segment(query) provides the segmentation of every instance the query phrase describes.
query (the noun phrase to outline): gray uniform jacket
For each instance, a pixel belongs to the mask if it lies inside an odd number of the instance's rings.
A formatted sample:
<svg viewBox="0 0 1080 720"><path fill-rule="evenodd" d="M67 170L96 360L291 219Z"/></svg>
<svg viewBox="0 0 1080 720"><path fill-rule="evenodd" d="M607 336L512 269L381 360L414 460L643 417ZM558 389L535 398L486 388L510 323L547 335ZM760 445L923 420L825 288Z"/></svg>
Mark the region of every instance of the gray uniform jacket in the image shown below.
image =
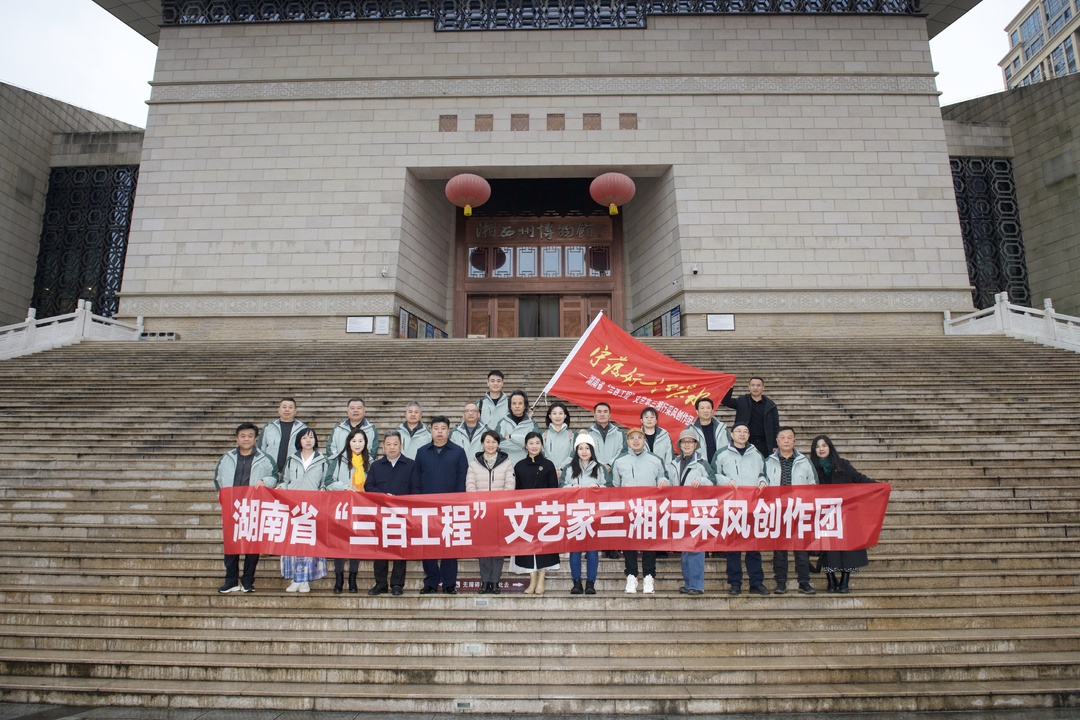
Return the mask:
<svg viewBox="0 0 1080 720"><path fill-rule="evenodd" d="M250 477L250 484L254 485L261 480L265 486L271 488L275 486L277 482L276 469L274 463L266 454L255 448ZM225 487L232 487L239 455L239 450L234 448L222 456L218 462L215 470L214 485L219 490Z"/></svg>
<svg viewBox="0 0 1080 720"><path fill-rule="evenodd" d="M714 416L711 421L710 427L713 431L716 449L712 462L715 468L715 462L722 450L731 445L732 439L729 431L726 425ZM707 446L704 433L708 429L701 427L699 418L687 427L695 432L698 437L698 449L704 456Z"/></svg>
<svg viewBox="0 0 1080 720"><path fill-rule="evenodd" d="M488 394L484 393L476 402L479 409L479 421L486 426L493 429L499 421L507 414L509 410L508 405L509 395L503 392L498 401L492 400Z"/></svg>
<svg viewBox="0 0 1080 720"><path fill-rule="evenodd" d="M482 435L488 429L481 421L477 426L470 441L464 421L451 431L450 441L462 448L465 452L468 458L474 457L476 453L483 451L482 440Z"/></svg>
<svg viewBox="0 0 1080 720"><path fill-rule="evenodd" d="M644 448L640 454L636 454L631 450L616 458L612 465L612 483L614 487L652 487L657 486L660 480L667 480L666 470L659 458Z"/></svg>
<svg viewBox="0 0 1080 720"><path fill-rule="evenodd" d="M718 485L757 486L764 481L769 484L764 474L765 461L755 446L748 444L744 454L740 454L734 446L730 446L719 452L716 459L716 476Z"/></svg>
<svg viewBox="0 0 1080 720"><path fill-rule="evenodd" d="M655 430L655 434L652 451L656 456L660 458L664 466L668 467L675 455L671 438L669 433L658 425Z"/></svg>
<svg viewBox="0 0 1080 720"><path fill-rule="evenodd" d="M524 446L526 435L531 432L539 432L539 427L528 415L520 422L516 422L508 415L498 421L495 429L502 438L499 449L509 455L511 466L528 456Z"/></svg>
<svg viewBox="0 0 1080 720"><path fill-rule="evenodd" d="M695 451L693 458L684 470L681 465L680 457L673 458L667 466L671 484L677 486L690 486L693 479L698 479L701 486L713 485L711 468L699 452Z"/></svg>
<svg viewBox="0 0 1080 720"><path fill-rule="evenodd" d="M415 461L417 451L422 447L432 442L432 437L429 428L421 422L415 434L410 434L404 421L397 428L401 435L402 447L401 454Z"/></svg>
<svg viewBox="0 0 1080 720"><path fill-rule="evenodd" d="M599 427L594 423L586 432L591 435L596 445L596 457L604 465L610 467L617 457L627 451L626 439L624 430L613 422L610 422L606 438L602 437Z"/></svg>
<svg viewBox="0 0 1080 720"><path fill-rule="evenodd" d="M308 467L305 469L299 451L289 456L284 469L280 488L288 490L305 490L316 491L322 489L327 472L328 463L326 457L316 450L315 455Z"/></svg>
<svg viewBox="0 0 1080 720"><path fill-rule="evenodd" d="M344 448L345 442L352 429L349 419L345 418L339 424L335 426L325 446L327 458L335 458ZM360 424L367 439L369 459L375 461L378 450L378 437L377 428L365 418Z"/></svg>
<svg viewBox="0 0 1080 720"><path fill-rule="evenodd" d="M817 484L815 472L809 459L794 449L795 458L792 468L792 486ZM780 486L781 478L781 469L779 459L779 450L772 453L765 461L765 473L769 486Z"/></svg>
<svg viewBox="0 0 1080 720"><path fill-rule="evenodd" d="M563 470L560 480L560 487L591 487L595 484L603 488L607 483L607 477L603 466L595 462L590 462L584 469L582 475L578 476L572 476L572 471L571 464L568 463ZM594 467L598 469L596 478L592 478L592 471Z"/></svg>
<svg viewBox="0 0 1080 720"><path fill-rule="evenodd" d="M543 432L543 455L550 460L556 468L560 470L570 463L573 458L575 451L573 444L575 436L568 426L564 425L562 430L558 432L554 431L550 426Z"/></svg>
<svg viewBox="0 0 1080 720"><path fill-rule="evenodd" d="M258 439L257 448L265 454L276 464L282 439L281 420L275 420L265 425ZM306 430L308 426L301 421L294 419L290 438L288 440L289 446L286 452L286 465L289 457L295 451L294 442L302 430ZM284 468L276 468L281 472Z"/></svg>

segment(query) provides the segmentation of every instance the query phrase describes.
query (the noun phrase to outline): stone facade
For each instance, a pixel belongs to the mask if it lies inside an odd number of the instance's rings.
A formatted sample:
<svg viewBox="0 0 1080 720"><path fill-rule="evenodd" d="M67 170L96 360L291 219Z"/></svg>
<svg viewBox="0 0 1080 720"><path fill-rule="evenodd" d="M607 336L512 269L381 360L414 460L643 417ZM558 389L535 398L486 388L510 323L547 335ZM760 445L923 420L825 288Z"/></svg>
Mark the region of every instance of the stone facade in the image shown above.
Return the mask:
<svg viewBox="0 0 1080 720"><path fill-rule="evenodd" d="M347 314L395 314L401 306L453 329L455 209L441 194L446 179L465 170L493 178L590 177L609 170L625 172L639 184L639 196L624 208L626 304L615 315L626 328L680 303L686 313L729 312L767 316L737 327L775 328L775 316L803 313L829 321L832 313L851 313L880 328L939 327L941 310L970 310L970 295L925 24L918 16L791 16L652 17L646 30L437 33L425 22L328 23L163 27L123 287L121 317L145 316L150 330L191 327L188 338L239 330L252 318L279 318L281 331L298 316ZM565 129L547 130L547 115L564 115ZM475 130L477 115L492 115L491 131ZM895 314L909 316L907 323L866 320ZM585 116L599 115L599 129L586 129Z"/></svg>
<svg viewBox="0 0 1080 720"><path fill-rule="evenodd" d="M0 82L0 326L25 320L32 295L50 167L125 164L138 164L141 151L142 129L101 115Z"/></svg>
<svg viewBox="0 0 1080 720"><path fill-rule="evenodd" d="M1080 216L1080 121L1076 109L1080 104L1080 75L1073 75L953 105L942 110L946 121L969 124L988 123L1007 128L1012 154L1032 300L1035 306L1041 307L1043 298L1051 298L1057 311L1080 317ZM951 155L968 154L950 145Z"/></svg>

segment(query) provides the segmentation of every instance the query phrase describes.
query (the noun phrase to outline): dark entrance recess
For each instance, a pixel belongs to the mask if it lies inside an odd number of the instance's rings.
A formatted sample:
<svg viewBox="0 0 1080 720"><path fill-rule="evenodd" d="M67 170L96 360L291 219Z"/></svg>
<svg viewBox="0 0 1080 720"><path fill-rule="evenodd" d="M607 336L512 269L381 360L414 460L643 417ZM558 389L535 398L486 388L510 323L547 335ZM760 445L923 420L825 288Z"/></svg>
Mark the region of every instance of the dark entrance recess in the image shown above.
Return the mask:
<svg viewBox="0 0 1080 720"><path fill-rule="evenodd" d="M588 191L591 177L517 180L491 180L492 198L466 219L459 215L457 229L456 334L492 337L579 337L594 315L602 310L608 314L622 305L622 216L613 216L591 199Z"/></svg>

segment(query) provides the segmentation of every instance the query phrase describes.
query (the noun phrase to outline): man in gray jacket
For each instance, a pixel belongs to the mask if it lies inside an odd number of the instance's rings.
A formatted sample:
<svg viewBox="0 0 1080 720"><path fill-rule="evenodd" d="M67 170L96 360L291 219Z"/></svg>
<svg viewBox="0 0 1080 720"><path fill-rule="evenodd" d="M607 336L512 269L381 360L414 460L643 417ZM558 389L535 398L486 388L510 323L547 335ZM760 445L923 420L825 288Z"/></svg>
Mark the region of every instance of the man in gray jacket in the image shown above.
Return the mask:
<svg viewBox="0 0 1080 720"><path fill-rule="evenodd" d="M641 428L632 428L627 433L628 451L615 459L612 465L613 486L618 487L667 487L669 483L663 463L657 456L647 451L645 435ZM643 593L650 594L654 592L654 579L656 571L656 551L642 551L642 569L644 576L642 587ZM634 550L628 550L624 553L624 567L627 577L625 593L637 593L638 553Z"/></svg>
<svg viewBox="0 0 1080 720"><path fill-rule="evenodd" d="M271 459L255 447L259 428L252 423L242 423L236 429L236 448L224 454L216 464L214 480L215 488L256 486L275 487L277 480L276 469ZM239 571L239 554L224 554L224 562L226 573L225 582L217 591L222 594L242 591L246 593L254 592L254 576L260 555L248 553L245 557L242 576Z"/></svg>
<svg viewBox="0 0 1080 720"><path fill-rule="evenodd" d="M482 435L487 428L479 419L479 411L477 403L467 402L463 410L463 421L453 429L449 440L456 444L464 450L467 458L472 459L477 453L482 451Z"/></svg>
<svg viewBox="0 0 1080 720"><path fill-rule="evenodd" d="M278 479L280 480L287 459L295 451L294 442L307 427L305 423L296 419L297 409L295 399L288 397L281 400L278 407L279 419L271 422L264 426L259 436L257 444L258 449L265 454L274 462Z"/></svg>
<svg viewBox="0 0 1080 720"><path fill-rule="evenodd" d="M816 474L809 459L795 449L795 431L789 427L781 427L777 435L777 450L765 460L765 475L770 486L792 486L816 484ZM810 582L809 552L804 551L794 551L795 563L798 582L798 593L812 595L815 591ZM784 594L786 590L788 571L788 551L773 551L773 568L776 585L775 594Z"/></svg>
<svg viewBox="0 0 1080 720"><path fill-rule="evenodd" d="M622 429L611 421L611 409L609 403L601 402L594 405L594 424L586 431L593 439L596 444L596 453L597 459L604 467L605 472L610 476L612 469L612 464L615 459L626 451L626 437Z"/></svg>

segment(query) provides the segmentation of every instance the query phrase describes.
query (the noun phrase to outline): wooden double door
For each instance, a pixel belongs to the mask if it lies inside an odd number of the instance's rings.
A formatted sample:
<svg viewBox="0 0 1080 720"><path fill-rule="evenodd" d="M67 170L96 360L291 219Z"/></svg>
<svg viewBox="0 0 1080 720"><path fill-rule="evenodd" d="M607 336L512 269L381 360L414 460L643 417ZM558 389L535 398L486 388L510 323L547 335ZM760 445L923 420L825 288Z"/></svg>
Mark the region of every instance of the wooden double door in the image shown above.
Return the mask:
<svg viewBox="0 0 1080 720"><path fill-rule="evenodd" d="M469 295L467 303L468 335L504 338L513 337L579 337L597 313L602 311L611 316L612 298L610 294L567 295L544 294L504 295Z"/></svg>

